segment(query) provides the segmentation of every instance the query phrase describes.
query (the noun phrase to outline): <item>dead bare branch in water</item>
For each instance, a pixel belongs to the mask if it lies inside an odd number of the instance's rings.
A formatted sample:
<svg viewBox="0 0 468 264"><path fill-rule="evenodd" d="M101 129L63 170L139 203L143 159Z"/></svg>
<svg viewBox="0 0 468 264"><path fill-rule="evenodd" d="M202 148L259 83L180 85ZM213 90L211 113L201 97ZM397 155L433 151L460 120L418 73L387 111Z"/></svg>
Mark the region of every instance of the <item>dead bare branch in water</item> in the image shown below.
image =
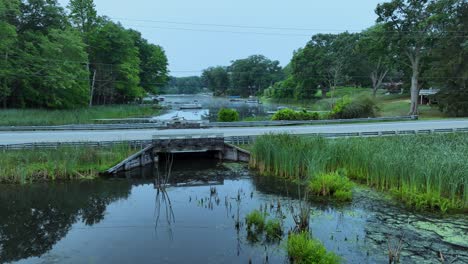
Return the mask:
<svg viewBox="0 0 468 264"><path fill-rule="evenodd" d="M395 264L400 262L401 251L403 246L404 236L404 232L400 237L399 239L394 241L390 236L388 239L388 248L389 264Z"/></svg>
<svg viewBox="0 0 468 264"><path fill-rule="evenodd" d="M438 254L439 256L439 261L443 264L450 264L455 263L455 262L458 258L458 256L456 256L451 260L447 260L446 258L440 250Z"/></svg>

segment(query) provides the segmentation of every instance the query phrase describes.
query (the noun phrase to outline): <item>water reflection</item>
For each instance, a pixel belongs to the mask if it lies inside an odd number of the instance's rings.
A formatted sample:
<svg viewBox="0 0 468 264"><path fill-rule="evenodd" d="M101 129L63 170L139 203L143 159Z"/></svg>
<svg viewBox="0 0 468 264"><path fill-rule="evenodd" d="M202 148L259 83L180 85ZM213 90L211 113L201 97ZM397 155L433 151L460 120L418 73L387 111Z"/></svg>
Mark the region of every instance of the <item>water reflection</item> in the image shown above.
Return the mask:
<svg viewBox="0 0 468 264"><path fill-rule="evenodd" d="M165 188L157 188L163 185L156 182L158 168L162 177L166 167L140 169L130 173L120 175L121 179L26 186L0 186L0 262L39 263L184 263L188 261L195 263L265 263L267 258L270 263L288 263L283 242L266 240L264 236L249 237L245 223L245 216L254 209L268 212L268 219L280 219L284 227L283 240L295 226L293 216L298 207L298 189L287 181L266 177L255 177L243 164L223 163L202 158L195 160L174 159L174 166ZM465 244L468 227L466 215L441 218L425 214L417 214L404 210L399 204L383 198L381 194L365 188L357 188L354 193L353 202L338 205L316 200L310 202L310 230L313 236L321 240L326 247L346 259L348 263L388 263L388 243L390 238L397 246L399 235L404 234L401 255L401 263L437 263L439 250L449 260L456 257L460 264L468 260ZM198 184L177 187L181 182Z"/></svg>
<svg viewBox="0 0 468 264"><path fill-rule="evenodd" d="M79 221L88 226L101 222L104 218L107 205L118 200L127 198L130 193L131 186L125 182L103 181L94 181L92 182L44 184L37 184L30 186L0 185L0 263L15 261L30 257L43 255L50 250L60 239L64 238L71 229L73 224Z"/></svg>
<svg viewBox="0 0 468 264"><path fill-rule="evenodd" d="M246 100L233 102L226 98L208 96L206 95L166 95L164 104L172 109L160 116L153 118L156 120L169 120L174 118L178 118L188 120L197 120L195 121L203 120L216 121L218 111L222 108L232 108L238 111L241 119L248 118L263 117L268 116L270 111L274 111L280 106L275 104L269 104L247 103ZM194 104L192 103L201 104L202 109L179 110L180 106L186 104Z"/></svg>

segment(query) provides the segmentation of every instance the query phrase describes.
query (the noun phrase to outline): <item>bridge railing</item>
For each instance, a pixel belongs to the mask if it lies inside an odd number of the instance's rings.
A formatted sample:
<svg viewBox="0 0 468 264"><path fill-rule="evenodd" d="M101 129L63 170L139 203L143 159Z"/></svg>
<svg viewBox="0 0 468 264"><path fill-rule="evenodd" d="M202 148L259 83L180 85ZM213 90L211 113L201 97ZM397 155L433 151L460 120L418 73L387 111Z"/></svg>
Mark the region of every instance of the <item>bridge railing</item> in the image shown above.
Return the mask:
<svg viewBox="0 0 468 264"><path fill-rule="evenodd" d="M107 141L95 142L91 141L69 142L44 142L30 143L12 144L0 145L0 150L9 150L32 149L38 148L39 149L55 149L60 147L73 146L106 147L122 144L127 144L134 147L143 148L152 143L166 139L186 139L209 138L218 139L223 138L226 143L238 145L252 144L258 136L233 136L225 137L221 134L203 134L181 135L154 135L152 140L137 140L115 141ZM312 133L298 134L296 135L311 136L320 136L329 138L348 137L370 137L383 136L406 135L426 134L457 133L468 132L468 127L463 128L433 129L409 130L395 130L362 132L340 133Z"/></svg>

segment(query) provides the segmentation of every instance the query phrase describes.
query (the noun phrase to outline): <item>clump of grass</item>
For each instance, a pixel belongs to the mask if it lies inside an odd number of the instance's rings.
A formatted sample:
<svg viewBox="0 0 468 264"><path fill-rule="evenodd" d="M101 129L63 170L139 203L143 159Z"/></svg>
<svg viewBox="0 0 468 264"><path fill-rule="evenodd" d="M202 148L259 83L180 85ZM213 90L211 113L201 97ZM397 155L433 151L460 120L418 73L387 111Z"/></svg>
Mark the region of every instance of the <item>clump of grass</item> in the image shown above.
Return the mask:
<svg viewBox="0 0 468 264"><path fill-rule="evenodd" d="M461 210L468 211L468 163L466 159L468 155L468 133L455 133L453 134L397 136L393 137L366 138L327 139L316 137L301 137L290 135L266 135L258 138L251 150L251 166L259 170L261 174L273 175L303 181L310 175L319 175L323 173L331 173L342 168L346 169L349 178L380 190L390 191L405 202L418 209L429 209L439 211ZM334 196L341 197L347 197L346 193L338 190Z"/></svg>
<svg viewBox="0 0 468 264"><path fill-rule="evenodd" d="M254 210L246 216L246 222L248 231L252 231L252 227L254 227L256 233L260 233L263 232L265 225L265 215L261 212L258 210Z"/></svg>
<svg viewBox="0 0 468 264"><path fill-rule="evenodd" d="M125 144L118 144L111 147L105 148L97 148L84 146L74 147L62 147L55 149L9 150L1 153L0 158L0 183L18 183L22 184L40 181L68 180L75 179L91 179L97 177L100 172L102 172L126 158L137 150Z"/></svg>
<svg viewBox="0 0 468 264"><path fill-rule="evenodd" d="M331 252L327 252L327 251L320 241L311 238L309 232L303 232L296 234L293 233L289 235L287 243L287 252L290 259L292 263L297 264L307 264L314 263L327 264L331 264L340 263L340 260L338 256Z"/></svg>
<svg viewBox="0 0 468 264"><path fill-rule="evenodd" d="M89 108L85 108L69 110L56 110L34 109L14 109L0 110L0 126L23 126L54 125L77 124L87 124L96 123L95 119L108 119L121 118L144 117L159 115L161 111L158 106L122 105L114 105L112 106L96 106Z"/></svg>
<svg viewBox="0 0 468 264"><path fill-rule="evenodd" d="M321 173L317 175L313 176L308 186L311 193L320 196L329 196L334 198L340 201L348 201L352 199L352 190L353 184L345 175L341 175L337 172L333 172L331 173Z"/></svg>
<svg viewBox="0 0 468 264"><path fill-rule="evenodd" d="M265 226L266 236L268 240L276 240L281 239L283 233L283 229L280 220L276 219L271 219L269 220L268 220Z"/></svg>

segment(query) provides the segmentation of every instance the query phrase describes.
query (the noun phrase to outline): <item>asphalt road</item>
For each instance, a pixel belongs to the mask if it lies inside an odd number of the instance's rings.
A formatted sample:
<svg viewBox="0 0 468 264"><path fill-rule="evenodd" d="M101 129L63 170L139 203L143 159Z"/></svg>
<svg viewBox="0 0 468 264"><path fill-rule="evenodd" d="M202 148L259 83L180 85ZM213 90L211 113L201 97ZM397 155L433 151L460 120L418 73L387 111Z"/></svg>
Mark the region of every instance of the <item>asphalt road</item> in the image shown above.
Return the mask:
<svg viewBox="0 0 468 264"><path fill-rule="evenodd" d="M459 120L410 121L375 123L365 123L326 125L302 126L268 127L225 128L193 129L183 129L163 130L147 129L125 130L112 130L56 131L39 131L17 132L0 132L0 145L28 143L49 142L66 142L89 141L111 141L134 140L147 140L151 139L153 135L176 135L215 134L224 134L224 136L238 136L259 135L267 133L282 133L286 132L294 134L321 133L338 133L392 131L397 130L414 130L433 129L456 128L468 128L468 120Z"/></svg>

